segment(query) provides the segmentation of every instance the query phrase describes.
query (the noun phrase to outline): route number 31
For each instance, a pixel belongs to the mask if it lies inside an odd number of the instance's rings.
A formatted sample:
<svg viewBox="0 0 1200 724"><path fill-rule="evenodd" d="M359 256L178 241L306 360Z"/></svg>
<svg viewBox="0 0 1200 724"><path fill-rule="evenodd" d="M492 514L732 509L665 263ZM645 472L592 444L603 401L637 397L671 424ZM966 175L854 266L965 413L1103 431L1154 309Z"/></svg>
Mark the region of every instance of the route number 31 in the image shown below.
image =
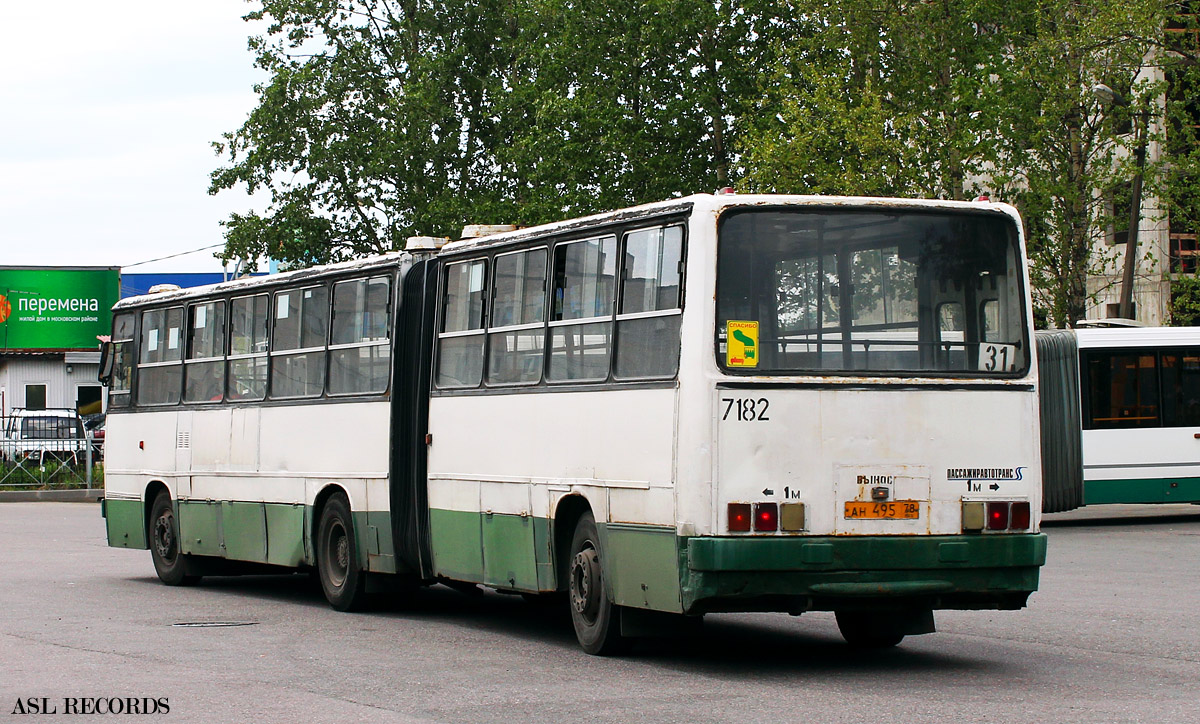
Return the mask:
<svg viewBox="0 0 1200 724"><path fill-rule="evenodd" d="M1004 372L1014 370L1016 365L1016 349L1015 345L992 343L983 343L979 345L978 367L979 371L994 372Z"/></svg>

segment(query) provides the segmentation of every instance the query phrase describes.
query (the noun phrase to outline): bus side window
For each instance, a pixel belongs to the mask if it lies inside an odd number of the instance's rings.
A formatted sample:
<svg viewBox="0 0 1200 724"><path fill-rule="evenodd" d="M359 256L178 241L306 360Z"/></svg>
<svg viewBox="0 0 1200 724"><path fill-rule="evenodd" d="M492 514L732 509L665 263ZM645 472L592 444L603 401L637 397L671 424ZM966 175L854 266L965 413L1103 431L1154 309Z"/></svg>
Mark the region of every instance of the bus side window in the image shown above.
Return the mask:
<svg viewBox="0 0 1200 724"><path fill-rule="evenodd" d="M493 294L488 339L488 384L532 384L541 381L545 340L546 250L542 248L533 250L497 255L494 264Z"/></svg>
<svg viewBox="0 0 1200 724"><path fill-rule="evenodd" d="M683 256L683 230L680 225L634 231L625 235L620 302L617 319L617 348L614 375L619 378L673 377L678 368L680 345L681 303L681 263Z"/></svg>
<svg viewBox="0 0 1200 724"><path fill-rule="evenodd" d="M1162 378L1162 411L1164 427L1200 427L1200 350L1173 350L1162 352L1160 370Z"/></svg>
<svg viewBox="0 0 1200 724"><path fill-rule="evenodd" d="M181 390L182 324L183 310L181 306L167 309L146 310L142 314L137 390L137 403L145 405L158 405L179 403Z"/></svg>
<svg viewBox="0 0 1200 724"><path fill-rule="evenodd" d="M552 318L549 324L551 345L548 373L549 381L598 381L607 379L611 350L616 264L616 236L605 237L559 244L554 249L554 286Z"/></svg>
<svg viewBox="0 0 1200 724"><path fill-rule="evenodd" d="M486 276L486 260L481 259L447 265L444 281L441 329L438 342L437 383L438 387L476 387L481 383L483 363L485 282Z"/></svg>
<svg viewBox="0 0 1200 724"><path fill-rule="evenodd" d="M224 386L224 375L225 305L224 301L193 304L188 310L187 341L187 352L184 372L185 382L184 399L188 402L215 402L221 400Z"/></svg>
<svg viewBox="0 0 1200 724"><path fill-rule="evenodd" d="M112 340L113 358L112 375L109 386L109 407L125 407L131 405L132 379L132 372L134 361L134 314L119 314L114 317Z"/></svg>
<svg viewBox="0 0 1200 724"><path fill-rule="evenodd" d="M274 310L274 329L271 342L270 395L274 398L314 397L321 395L324 387L326 356L325 350L329 309L329 292L326 286L314 286L276 292Z"/></svg>
<svg viewBox="0 0 1200 724"><path fill-rule="evenodd" d="M388 337L390 298L390 278L383 276L341 282L334 285L329 358L329 391L330 395L381 392L387 389L390 366L390 349Z"/></svg>
<svg viewBox="0 0 1200 724"><path fill-rule="evenodd" d="M228 375L226 395L227 400L261 400L265 396L267 376L267 334L268 294L234 298L231 303L230 322L231 327Z"/></svg>
<svg viewBox="0 0 1200 724"><path fill-rule="evenodd" d="M1160 426L1159 410L1158 371L1155 353L1140 353L1134 350L1090 352L1085 357L1088 408L1085 412L1084 429L1154 428Z"/></svg>

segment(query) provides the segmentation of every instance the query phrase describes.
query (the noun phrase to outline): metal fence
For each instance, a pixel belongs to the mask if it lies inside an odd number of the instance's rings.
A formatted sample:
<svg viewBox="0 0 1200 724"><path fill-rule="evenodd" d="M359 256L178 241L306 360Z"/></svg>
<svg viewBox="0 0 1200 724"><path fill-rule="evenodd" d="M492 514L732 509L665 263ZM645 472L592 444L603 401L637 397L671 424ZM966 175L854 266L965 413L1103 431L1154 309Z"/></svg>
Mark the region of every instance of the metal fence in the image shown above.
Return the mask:
<svg viewBox="0 0 1200 724"><path fill-rule="evenodd" d="M82 421L73 411L51 410L17 410L0 418L0 489L58 489L103 487L103 438L84 428Z"/></svg>

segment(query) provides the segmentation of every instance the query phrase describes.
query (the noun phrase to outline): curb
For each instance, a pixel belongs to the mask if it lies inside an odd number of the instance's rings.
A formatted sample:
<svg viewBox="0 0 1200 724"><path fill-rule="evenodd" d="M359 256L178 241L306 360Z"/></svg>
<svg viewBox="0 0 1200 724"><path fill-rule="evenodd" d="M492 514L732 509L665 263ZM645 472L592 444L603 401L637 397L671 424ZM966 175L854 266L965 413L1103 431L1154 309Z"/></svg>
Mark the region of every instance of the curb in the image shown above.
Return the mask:
<svg viewBox="0 0 1200 724"><path fill-rule="evenodd" d="M90 489L53 490L28 490L0 491L0 503L7 502L96 502L104 497L104 488L92 488Z"/></svg>

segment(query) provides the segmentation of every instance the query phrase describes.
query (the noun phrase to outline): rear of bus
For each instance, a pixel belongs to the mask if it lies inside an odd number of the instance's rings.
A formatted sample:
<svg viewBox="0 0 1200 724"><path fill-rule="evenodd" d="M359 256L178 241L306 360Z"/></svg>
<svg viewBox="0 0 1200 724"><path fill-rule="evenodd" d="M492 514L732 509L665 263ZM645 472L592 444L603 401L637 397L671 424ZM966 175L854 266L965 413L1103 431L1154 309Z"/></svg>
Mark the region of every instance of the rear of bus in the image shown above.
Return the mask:
<svg viewBox="0 0 1200 724"><path fill-rule="evenodd" d="M1045 537L1038 532L1041 488L1035 362L1031 353L1030 310L1019 219L1009 206L994 204L717 196L710 209L697 208L693 234L715 231L715 263L689 266L703 278L712 317L691 320L684 340L710 335L683 350L683 358L704 361L681 372L681 420L709 421L680 426L679 480L712 480L710 485L680 486L677 502L682 535L682 601L685 612L835 610L844 636L855 644L892 645L905 635L932 631L934 609L1014 609L1024 607L1045 557Z"/></svg>

